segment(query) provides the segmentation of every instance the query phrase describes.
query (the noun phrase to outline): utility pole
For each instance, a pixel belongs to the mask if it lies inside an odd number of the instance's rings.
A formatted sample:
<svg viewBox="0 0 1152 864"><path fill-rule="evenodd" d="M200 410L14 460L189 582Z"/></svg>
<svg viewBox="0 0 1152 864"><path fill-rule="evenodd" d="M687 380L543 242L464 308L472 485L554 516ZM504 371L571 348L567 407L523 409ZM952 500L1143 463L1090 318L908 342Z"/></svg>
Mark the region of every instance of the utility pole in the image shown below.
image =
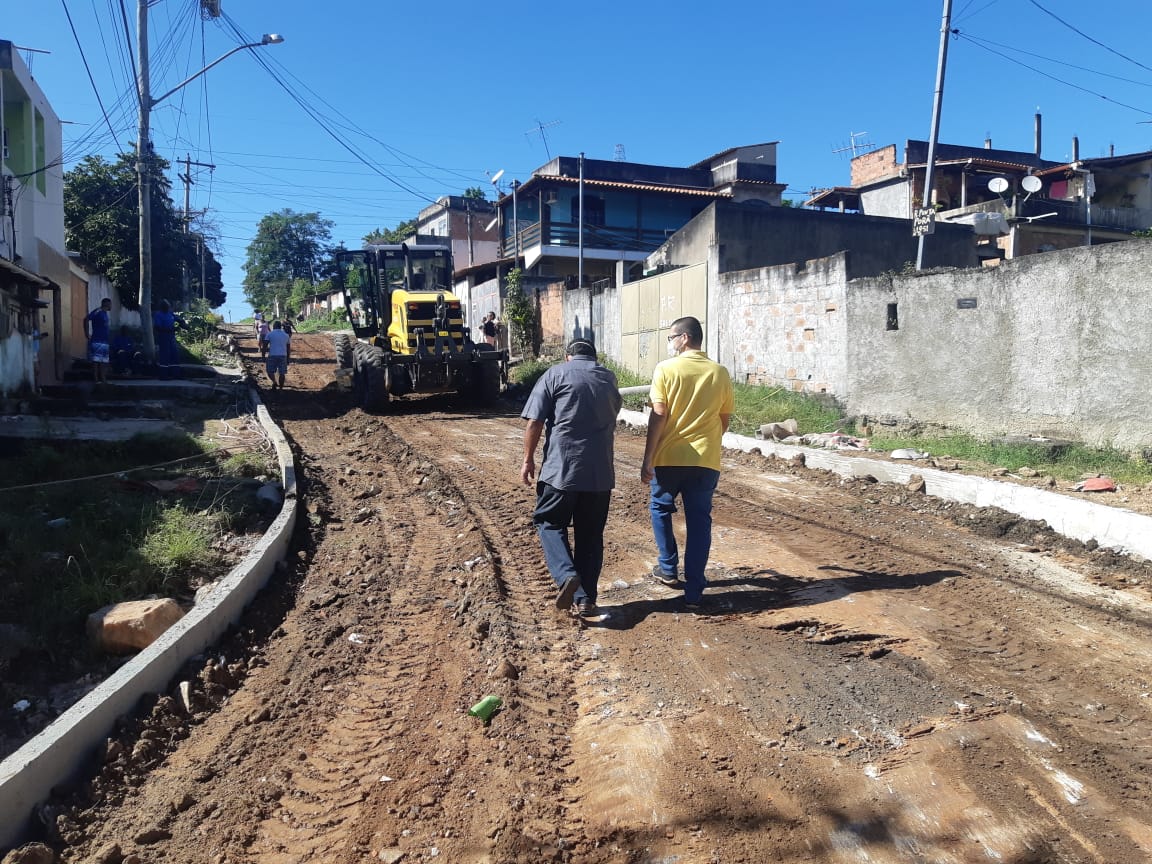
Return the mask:
<svg viewBox="0 0 1152 864"><path fill-rule="evenodd" d="M215 165L208 163L201 163L190 159L190 155L186 154L184 162L185 170L183 174L178 175L184 186L183 234L187 245L187 236L190 232L190 222L191 218L190 205L190 188L193 182L190 169L192 165L208 168L214 170ZM182 296L186 305L190 302L190 281L188 263L185 257L182 261ZM202 280L201 287L202 300L204 292ZM201 250L201 261L204 256ZM201 242L198 241L198 249Z"/></svg>
<svg viewBox="0 0 1152 864"><path fill-rule="evenodd" d="M584 257L583 253L584 213L584 155L582 151L579 155L578 173L579 177L578 194L578 277L577 288L583 288L583 275Z"/></svg>
<svg viewBox="0 0 1152 864"><path fill-rule="evenodd" d="M512 190L513 208L513 219L515 266L519 268L521 246L518 215L517 191L520 185L519 180L513 180L511 186Z"/></svg>
<svg viewBox="0 0 1152 864"><path fill-rule="evenodd" d="M922 210L928 210L932 205L932 195L934 178L935 154L938 139L947 57L952 0L944 0L936 81L931 124L931 130L925 175L925 182L922 201ZM916 263L916 270L923 270L923 257L927 231L919 234Z"/></svg>
<svg viewBox="0 0 1152 864"><path fill-rule="evenodd" d="M138 0L137 18L138 34L137 50L139 111L137 145L137 168L139 235L139 299L145 358L152 361L156 358L152 318L152 276L151 189L152 151L150 139L150 112L153 107L238 51L284 42L283 37L278 34L265 34L260 41L236 46L155 99L151 96L149 72L148 23L149 0Z"/></svg>
<svg viewBox="0 0 1152 864"><path fill-rule="evenodd" d="M138 0L138 40L137 45L139 114L137 144L137 169L139 232L139 299L144 354L149 363L155 359L155 347L153 330L151 285L152 277L150 175L151 170L150 113L152 105L149 77L148 22L148 0Z"/></svg>

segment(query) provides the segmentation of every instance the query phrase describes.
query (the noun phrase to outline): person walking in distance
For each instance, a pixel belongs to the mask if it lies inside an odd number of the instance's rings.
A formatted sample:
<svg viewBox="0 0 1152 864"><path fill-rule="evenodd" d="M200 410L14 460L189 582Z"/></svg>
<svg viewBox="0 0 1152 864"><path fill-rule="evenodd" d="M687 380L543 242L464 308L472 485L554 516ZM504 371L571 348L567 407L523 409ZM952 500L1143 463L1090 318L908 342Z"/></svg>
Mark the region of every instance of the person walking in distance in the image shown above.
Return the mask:
<svg viewBox="0 0 1152 864"><path fill-rule="evenodd" d="M650 392L651 410L640 479L650 487L649 509L659 560L651 575L665 586L678 587L679 552L672 524L676 498L680 497L685 514L686 538L683 566L685 608L700 609L706 584L705 571L710 551L712 498L719 478L722 435L727 431L734 406L732 382L727 370L702 352L703 330L699 319L685 316L672 322L667 339L669 358L656 366Z"/></svg>
<svg viewBox="0 0 1152 864"><path fill-rule="evenodd" d="M290 334L284 330L282 322L277 320L272 323L272 327L265 340L267 347L266 371L274 389L284 389L286 373L290 356Z"/></svg>
<svg viewBox="0 0 1152 864"><path fill-rule="evenodd" d="M482 324L482 331L485 342L490 346L496 346L497 329L495 313L490 311L485 318Z"/></svg>
<svg viewBox="0 0 1152 864"><path fill-rule="evenodd" d="M521 482L528 486L536 478L537 502L532 516L550 573L558 588L555 606L566 611L575 603L581 616L597 615L598 582L603 563L603 535L614 485L613 438L622 400L614 373L597 362L595 345L586 340L575 340L566 348L566 362L549 368L535 384L521 416L528 421L524 435L524 460L521 467ZM542 433L546 433L542 462L537 479L535 452Z"/></svg>
<svg viewBox="0 0 1152 864"><path fill-rule="evenodd" d="M110 313L112 304L110 298L104 298L97 308L88 313L84 321L84 327L88 342L88 359L92 365L95 384L107 384L107 373L110 360Z"/></svg>
<svg viewBox="0 0 1152 864"><path fill-rule="evenodd" d="M157 311L153 312L153 327L156 351L156 359L161 380L181 376L180 361L180 350L176 335L176 328L188 329L182 317L172 311L168 300L161 300Z"/></svg>

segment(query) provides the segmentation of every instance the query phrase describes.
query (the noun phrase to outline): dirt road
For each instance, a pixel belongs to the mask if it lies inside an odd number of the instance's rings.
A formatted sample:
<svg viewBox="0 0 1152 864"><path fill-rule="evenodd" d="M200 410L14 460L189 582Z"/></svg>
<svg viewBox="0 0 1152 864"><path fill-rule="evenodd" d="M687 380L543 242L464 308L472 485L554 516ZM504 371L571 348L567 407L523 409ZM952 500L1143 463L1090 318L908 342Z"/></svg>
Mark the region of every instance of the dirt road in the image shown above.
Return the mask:
<svg viewBox="0 0 1152 864"><path fill-rule="evenodd" d="M70 806L50 810L63 860L166 862L631 862L1093 862L1121 864L1152 861L1152 611L1146 570L1128 567L1121 583L1096 556L1057 549L1043 536L1016 541L986 539L949 519L949 508L892 489L853 484L753 457L734 457L727 465L716 501L710 614L675 612L675 593L642 578L654 559L644 491L638 479L643 437L620 430L600 619L584 623L558 613L529 517L533 494L518 482L521 430L514 406L480 414L442 398L402 404L386 417L367 416L332 387L329 339L298 336L289 390L266 395L298 454L307 506L291 567L253 610L246 626L203 667L194 685L199 709L188 719L170 697L110 745L100 775ZM488 693L503 696L505 706L486 727L465 711Z"/></svg>

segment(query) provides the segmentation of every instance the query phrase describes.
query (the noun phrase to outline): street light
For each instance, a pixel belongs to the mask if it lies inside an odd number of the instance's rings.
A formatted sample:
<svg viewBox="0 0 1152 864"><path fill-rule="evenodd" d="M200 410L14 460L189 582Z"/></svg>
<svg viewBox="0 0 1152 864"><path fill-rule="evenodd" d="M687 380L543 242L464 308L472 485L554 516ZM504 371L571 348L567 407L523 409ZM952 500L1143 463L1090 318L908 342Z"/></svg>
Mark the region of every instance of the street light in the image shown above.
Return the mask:
<svg viewBox="0 0 1152 864"><path fill-rule="evenodd" d="M150 362L156 358L151 307L152 256L150 182L149 160L151 156L150 131L150 113L153 107L238 51L284 42L283 37L278 34L265 34L260 41L236 46L155 99L150 95L149 70L147 0L138 0L138 57L139 75L138 82L139 116L137 147L138 212L139 220L139 299L145 356Z"/></svg>

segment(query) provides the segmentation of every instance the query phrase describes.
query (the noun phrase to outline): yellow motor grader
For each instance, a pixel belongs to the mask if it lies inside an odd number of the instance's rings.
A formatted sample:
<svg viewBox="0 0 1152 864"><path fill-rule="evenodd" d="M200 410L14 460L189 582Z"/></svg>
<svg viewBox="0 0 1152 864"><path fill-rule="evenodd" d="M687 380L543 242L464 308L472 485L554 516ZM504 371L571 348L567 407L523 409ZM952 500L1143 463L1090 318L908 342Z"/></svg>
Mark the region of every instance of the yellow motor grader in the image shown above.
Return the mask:
<svg viewBox="0 0 1152 864"><path fill-rule="evenodd" d="M351 371L353 390L365 411L384 411L391 400L413 393L456 391L471 397L480 404L492 404L507 381L508 351L472 341L464 322L460 300L451 292L452 260L450 246L424 244L380 244L356 251L338 251L336 281L341 290L354 335L338 334L333 338L338 368Z"/></svg>

